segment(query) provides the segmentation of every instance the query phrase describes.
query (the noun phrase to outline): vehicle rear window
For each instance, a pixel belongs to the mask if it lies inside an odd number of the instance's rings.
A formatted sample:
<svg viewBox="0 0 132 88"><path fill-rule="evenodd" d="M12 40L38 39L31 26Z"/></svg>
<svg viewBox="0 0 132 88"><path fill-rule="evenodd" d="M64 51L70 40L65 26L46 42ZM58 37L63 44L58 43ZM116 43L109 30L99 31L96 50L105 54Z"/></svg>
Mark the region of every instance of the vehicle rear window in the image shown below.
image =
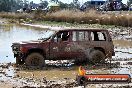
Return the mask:
<svg viewBox="0 0 132 88"><path fill-rule="evenodd" d="M104 32L91 32L91 39L94 41L106 41L106 37Z"/></svg>

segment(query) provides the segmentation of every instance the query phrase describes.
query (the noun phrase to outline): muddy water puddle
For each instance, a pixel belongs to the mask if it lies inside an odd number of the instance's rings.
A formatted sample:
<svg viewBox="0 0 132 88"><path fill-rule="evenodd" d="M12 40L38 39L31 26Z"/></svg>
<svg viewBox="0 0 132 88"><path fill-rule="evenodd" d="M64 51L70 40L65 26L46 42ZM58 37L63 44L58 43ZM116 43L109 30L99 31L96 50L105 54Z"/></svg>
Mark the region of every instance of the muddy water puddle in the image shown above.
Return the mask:
<svg viewBox="0 0 132 88"><path fill-rule="evenodd" d="M12 52L11 47L12 43L15 42L26 41L31 40L35 40L44 36L46 36L42 34L48 30L46 29L42 30L42 29L24 26L16 25L0 25L0 66L0 80L1 82L6 81L10 83L16 84L16 86L21 84L22 86L25 85L44 85L44 79L49 80L55 80L62 81L63 79L63 83L66 80L75 79L77 74L78 74L78 66L75 66L73 62L71 61L46 61L47 65L47 67L41 70L31 70L25 69L27 70L17 68L13 65L11 64L15 63L15 59ZM113 63L118 63L119 66L117 67L109 68L103 67L103 66L99 68L98 66L88 66L90 65L86 66L89 67L88 71L90 74L93 73L98 74L96 73L104 74L109 73L126 74L126 73L131 75L132 78L132 75L132 52L132 42L127 40L114 40L114 42L116 54L113 58L112 64Z"/></svg>
<svg viewBox="0 0 132 88"><path fill-rule="evenodd" d="M42 37L43 35L44 37L43 32L46 32L46 30L42 30L40 29L36 30L31 27L28 27L13 25L8 26L10 25L0 25L0 62L3 63L15 62L15 60L13 56L12 49L11 51L11 46L13 42L18 42L22 41L35 40Z"/></svg>
<svg viewBox="0 0 132 88"><path fill-rule="evenodd" d="M0 81L3 82L8 82L13 84L18 87L27 86L32 86L30 87L36 86L34 87L41 86L49 86L47 85L53 86L53 84L55 84L59 85L63 84L65 85L69 83L70 84L74 83L73 84L73 85L77 84L75 82L76 75L78 74L78 66L64 67L55 67L57 68L53 67L55 66L47 67L47 69L43 68L45 69L37 70L31 70L25 69L27 70L22 70L14 68L11 67L13 66L9 66L7 69L5 68L2 70L6 73L0 73L0 75L3 75L1 76L0 77ZM87 65L87 67L90 67L87 69L87 73L92 74L110 74L108 73L117 74L130 74L132 77L131 73L132 75L132 65L127 65L128 61L121 61L119 67L109 68L101 66L102 67L96 66L91 66ZM89 88L92 88L90 87L93 86L93 88L95 88L100 85L93 85L89 86ZM112 62L113 63L119 62L118 61L114 62L116 61ZM78 88L82 88L84 87L80 87ZM101 86L105 86L103 85L101 85ZM69 87L72 88L74 87ZM102 87L97 87L100 88ZM112 83L111 85L113 85ZM124 86L123 84L122 86ZM105 87L107 88L107 86Z"/></svg>
<svg viewBox="0 0 132 88"><path fill-rule="evenodd" d="M125 40L119 39L121 40L113 40L114 45L120 47L126 47L124 48L128 47L132 47L132 41Z"/></svg>
<svg viewBox="0 0 132 88"><path fill-rule="evenodd" d="M52 70L45 70L41 71L43 70L37 71L19 71L17 74L22 77L33 77L37 79L37 78L40 79L43 77L44 78L45 76L47 80L61 80L67 78L75 79L78 72L77 73L77 68L76 70L72 70L68 71L65 69L65 72L63 69L63 71L59 69L56 69Z"/></svg>

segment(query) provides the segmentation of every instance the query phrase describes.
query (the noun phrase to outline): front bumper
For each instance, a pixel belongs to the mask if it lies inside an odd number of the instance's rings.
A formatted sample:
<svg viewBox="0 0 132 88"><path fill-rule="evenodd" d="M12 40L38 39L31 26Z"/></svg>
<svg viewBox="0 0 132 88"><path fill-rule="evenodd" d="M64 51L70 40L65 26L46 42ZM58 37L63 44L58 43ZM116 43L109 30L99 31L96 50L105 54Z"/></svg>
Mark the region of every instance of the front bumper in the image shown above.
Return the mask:
<svg viewBox="0 0 132 88"><path fill-rule="evenodd" d="M20 45L18 44L14 44L10 47L12 47L13 55L14 53L14 58L17 57L15 58L20 57L21 57L22 54L20 50Z"/></svg>

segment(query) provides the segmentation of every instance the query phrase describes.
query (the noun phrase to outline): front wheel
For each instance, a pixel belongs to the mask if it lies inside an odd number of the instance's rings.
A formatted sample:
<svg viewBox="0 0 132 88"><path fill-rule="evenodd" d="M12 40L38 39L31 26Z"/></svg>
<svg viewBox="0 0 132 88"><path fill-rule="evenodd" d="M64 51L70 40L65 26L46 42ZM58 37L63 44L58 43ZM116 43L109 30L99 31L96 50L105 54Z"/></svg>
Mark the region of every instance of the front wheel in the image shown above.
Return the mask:
<svg viewBox="0 0 132 88"><path fill-rule="evenodd" d="M45 61L43 55L42 55L39 53L32 53L28 55L25 61L25 63L27 66L36 67L43 67L45 63Z"/></svg>

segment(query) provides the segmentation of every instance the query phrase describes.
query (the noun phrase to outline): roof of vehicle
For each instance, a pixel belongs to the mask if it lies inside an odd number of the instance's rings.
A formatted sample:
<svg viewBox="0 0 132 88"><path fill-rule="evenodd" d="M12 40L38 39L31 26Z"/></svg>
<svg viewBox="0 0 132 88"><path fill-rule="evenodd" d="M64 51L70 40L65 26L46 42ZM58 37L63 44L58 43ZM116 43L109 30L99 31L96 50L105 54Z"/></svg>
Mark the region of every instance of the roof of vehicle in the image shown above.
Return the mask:
<svg viewBox="0 0 132 88"><path fill-rule="evenodd" d="M67 27L66 28L60 27L53 27L49 28L50 30L57 31L71 31L80 30L78 31L82 30L87 31L87 30L92 31L90 30L94 31L92 30L97 31L108 31L106 29L96 28L77 28L73 27L75 28Z"/></svg>

